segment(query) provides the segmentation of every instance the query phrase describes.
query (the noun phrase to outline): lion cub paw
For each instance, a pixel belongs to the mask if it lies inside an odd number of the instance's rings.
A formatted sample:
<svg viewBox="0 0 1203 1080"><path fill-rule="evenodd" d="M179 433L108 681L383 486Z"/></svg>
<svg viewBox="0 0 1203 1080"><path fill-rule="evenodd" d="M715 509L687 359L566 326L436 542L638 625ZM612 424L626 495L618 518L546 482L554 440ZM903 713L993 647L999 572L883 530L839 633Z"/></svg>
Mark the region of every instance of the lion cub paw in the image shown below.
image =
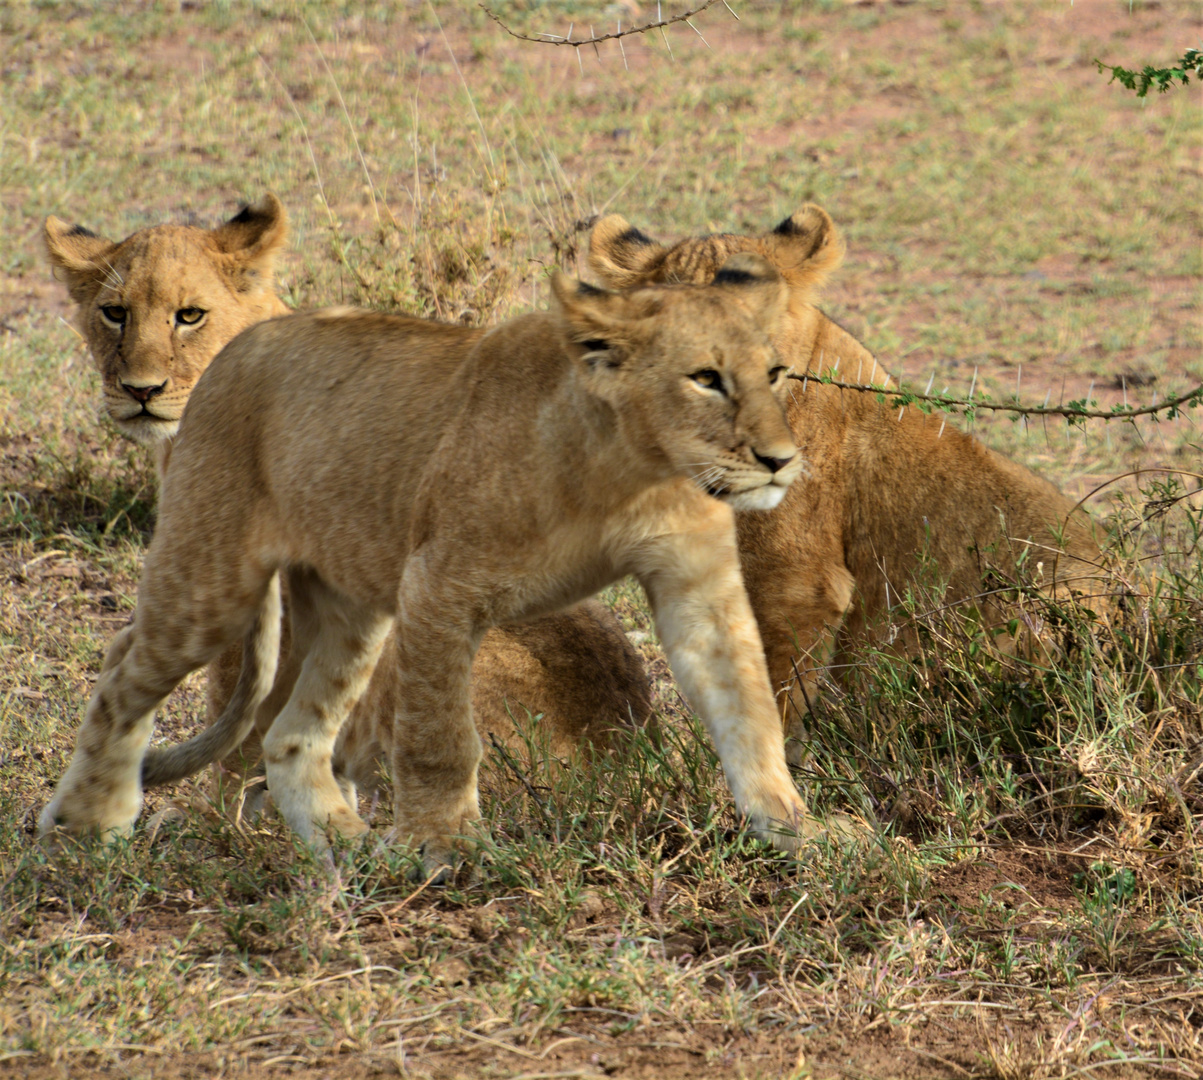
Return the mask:
<svg viewBox="0 0 1203 1080"><path fill-rule="evenodd" d="M37 835L41 842L53 848L66 838L99 837L105 844L130 834L141 807L141 793L135 789L133 795L98 806L83 796L58 793L43 809L38 818Z"/></svg>
<svg viewBox="0 0 1203 1080"><path fill-rule="evenodd" d="M346 840L352 840L369 832L370 828L357 813L348 806L334 809L330 814L324 831L327 839L331 841L337 837Z"/></svg>
<svg viewBox="0 0 1203 1080"><path fill-rule="evenodd" d="M862 840L868 836L868 828L860 821L843 814L832 814L822 817L815 815L804 809L798 809L789 821L778 819L766 821L753 819L750 823L751 831L760 839L783 851L797 854L806 844L819 840L827 840L841 845Z"/></svg>

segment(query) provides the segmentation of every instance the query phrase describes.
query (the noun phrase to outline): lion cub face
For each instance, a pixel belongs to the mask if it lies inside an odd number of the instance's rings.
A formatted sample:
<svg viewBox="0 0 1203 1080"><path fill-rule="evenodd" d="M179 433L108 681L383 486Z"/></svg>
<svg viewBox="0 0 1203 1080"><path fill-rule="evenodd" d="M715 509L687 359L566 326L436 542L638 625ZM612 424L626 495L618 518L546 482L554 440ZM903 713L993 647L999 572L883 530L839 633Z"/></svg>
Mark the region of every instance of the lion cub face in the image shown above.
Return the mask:
<svg viewBox="0 0 1203 1080"><path fill-rule="evenodd" d="M641 289L621 297L557 279L554 289L573 345L580 350L589 389L614 408L615 421L627 427L631 442L663 460L668 472L687 475L705 492L741 510L767 510L776 507L803 467L783 412L789 372L769 340L787 311L788 287L772 266L759 255L740 254L724 263L709 289L658 287Z"/></svg>
<svg viewBox="0 0 1203 1080"><path fill-rule="evenodd" d="M51 262L63 271L76 309L76 325L87 343L102 379L104 410L123 434L150 445L174 437L187 399L198 378L225 344L249 325L288 310L272 291L272 263L288 229L282 204L270 194L215 230L166 225L141 230L117 244L51 216L45 222L45 240Z"/></svg>

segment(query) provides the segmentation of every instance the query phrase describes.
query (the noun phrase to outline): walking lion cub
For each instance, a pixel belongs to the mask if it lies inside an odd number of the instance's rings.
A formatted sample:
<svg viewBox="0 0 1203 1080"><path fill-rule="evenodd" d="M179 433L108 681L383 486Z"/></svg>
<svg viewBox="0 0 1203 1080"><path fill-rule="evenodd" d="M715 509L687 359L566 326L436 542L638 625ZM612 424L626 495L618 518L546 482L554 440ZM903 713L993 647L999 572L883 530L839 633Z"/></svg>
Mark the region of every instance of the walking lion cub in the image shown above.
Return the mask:
<svg viewBox="0 0 1203 1080"><path fill-rule="evenodd" d="M75 321L101 378L103 411L121 433L156 450L162 476L185 405L199 378L222 348L247 326L291 312L274 290L275 260L287 237L287 217L282 203L270 192L214 229L168 224L142 228L118 243L52 216L46 220L44 238L50 261L62 273L76 307ZM551 753L566 757L583 742L605 748L617 731L646 723L651 713L651 687L641 659L611 611L595 599L518 626L499 627L486 634L473 673L473 712L481 734L518 747L523 737L513 718L540 716L536 735ZM383 664L349 718L337 762L357 787L375 789L381 777L371 735L374 712L392 707L397 691L391 667ZM236 647L215 660L208 670L209 718L222 714L236 685L241 656ZM253 737L231 754L222 775L237 777L256 765L261 750ZM201 767L175 758L171 771L150 770L143 778L145 784L169 783ZM286 700L286 687L265 702L260 723L268 721ZM460 347L469 348L480 331L464 333ZM260 802L261 790L251 792L250 806ZM283 655L290 653L287 631L282 642Z"/></svg>
<svg viewBox="0 0 1203 1080"><path fill-rule="evenodd" d="M367 829L334 780L330 758L348 708L362 694L393 621L399 693L397 713L374 718L394 781L396 835L440 863L479 817L476 780L482 745L472 720L468 676L485 630L559 609L630 573L643 583L676 678L708 728L738 807L756 833L788 849L820 829L793 786L757 627L740 576L732 510L771 510L803 468L782 409L789 374L769 340L787 313L788 287L766 259L740 254L703 287L645 287L623 295L553 277L551 311L522 316L483 334L407 317L337 309L272 320L249 329L224 350L191 395L165 479L158 527L145 560L135 617L111 647L66 772L40 818L39 831L122 833L140 811L142 766L156 708L185 676L242 639L243 669L226 713L200 737L213 759L242 740L275 679L281 574L292 598L293 654L303 658L286 704L263 738L268 783L277 806L295 833L317 843L327 831L353 837Z"/></svg>

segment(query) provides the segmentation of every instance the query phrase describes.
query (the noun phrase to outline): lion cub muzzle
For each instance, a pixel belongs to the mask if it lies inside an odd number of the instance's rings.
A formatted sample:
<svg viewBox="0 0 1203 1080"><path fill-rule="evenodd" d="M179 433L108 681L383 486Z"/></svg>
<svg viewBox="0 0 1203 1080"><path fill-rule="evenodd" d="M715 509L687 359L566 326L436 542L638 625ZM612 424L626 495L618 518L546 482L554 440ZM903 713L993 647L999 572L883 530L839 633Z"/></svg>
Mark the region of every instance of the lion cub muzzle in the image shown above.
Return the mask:
<svg viewBox="0 0 1203 1080"><path fill-rule="evenodd" d="M162 394L166 390L168 383L167 379L157 383L142 384L124 381L120 384L123 391L137 402L143 406L142 412L148 415L152 415L146 407L152 399Z"/></svg>
<svg viewBox="0 0 1203 1080"><path fill-rule="evenodd" d="M801 473L803 466L802 456L796 452L788 458L764 456L753 450L753 456L768 472L768 476L760 486L734 492L711 492L740 511L765 511L774 509L781 503L789 486Z"/></svg>
<svg viewBox="0 0 1203 1080"><path fill-rule="evenodd" d="M779 419L776 410L766 410L766 418L761 424L770 430L753 432L745 452L751 460L729 467L725 475L708 488L709 492L739 510L761 511L770 510L780 504L789 486L803 472L804 462L783 419L777 424L772 421Z"/></svg>

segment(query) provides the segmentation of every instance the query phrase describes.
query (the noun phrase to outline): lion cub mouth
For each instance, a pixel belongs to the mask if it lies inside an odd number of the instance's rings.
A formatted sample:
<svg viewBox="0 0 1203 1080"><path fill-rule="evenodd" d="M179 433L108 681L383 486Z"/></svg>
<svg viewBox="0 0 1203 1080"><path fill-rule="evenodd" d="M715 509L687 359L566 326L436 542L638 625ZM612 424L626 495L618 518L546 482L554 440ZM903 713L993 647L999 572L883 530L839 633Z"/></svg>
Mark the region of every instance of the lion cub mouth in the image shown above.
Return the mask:
<svg viewBox="0 0 1203 1080"><path fill-rule="evenodd" d="M771 483L739 492L730 492L718 497L735 509L741 511L767 511L776 508L784 498L788 487L774 483Z"/></svg>
<svg viewBox="0 0 1203 1080"><path fill-rule="evenodd" d="M140 443L152 445L173 437L178 429L179 421L152 413L144 408L142 412L121 419L114 418L116 425L122 433Z"/></svg>
<svg viewBox="0 0 1203 1080"><path fill-rule="evenodd" d="M781 503L789 487L789 481L783 484L774 479L760 485L735 491L729 484L719 481L709 483L703 486L703 490L709 495L732 506L736 510L764 511L773 509Z"/></svg>

